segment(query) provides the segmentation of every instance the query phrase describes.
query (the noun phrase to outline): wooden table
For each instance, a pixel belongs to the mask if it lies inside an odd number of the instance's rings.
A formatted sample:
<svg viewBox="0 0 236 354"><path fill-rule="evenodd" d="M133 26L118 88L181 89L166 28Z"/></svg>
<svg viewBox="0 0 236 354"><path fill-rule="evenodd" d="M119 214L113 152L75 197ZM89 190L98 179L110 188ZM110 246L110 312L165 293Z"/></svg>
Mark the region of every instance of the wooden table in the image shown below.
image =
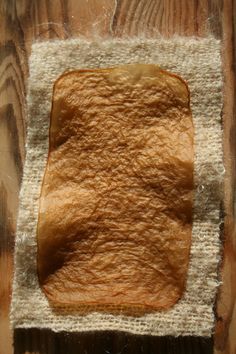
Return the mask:
<svg viewBox="0 0 236 354"><path fill-rule="evenodd" d="M9 354L13 352L13 337L15 344L15 353L93 353L113 354L134 353L154 354L176 353L218 353L231 354L236 353L236 243L234 221L235 162L236 148L235 62L236 54L236 5L233 0L50 0L0 0L0 177L0 325L0 354ZM97 34L101 36L131 36L143 34L154 37L160 33L166 37L175 34L191 36L206 36L210 34L223 40L222 51L225 78L223 119L224 127L224 147L226 171L224 205L225 214L224 243L224 260L222 264L222 276L223 284L216 300L217 321L215 338L206 339L189 337L181 338L159 338L141 337L116 333L85 334L81 335L61 333L55 334L49 331L29 330L17 330L13 335L9 328L9 320L8 316L13 268L13 254L19 191L25 155L26 120L25 113L29 56L32 42L37 39L69 38L83 35L90 38Z"/></svg>

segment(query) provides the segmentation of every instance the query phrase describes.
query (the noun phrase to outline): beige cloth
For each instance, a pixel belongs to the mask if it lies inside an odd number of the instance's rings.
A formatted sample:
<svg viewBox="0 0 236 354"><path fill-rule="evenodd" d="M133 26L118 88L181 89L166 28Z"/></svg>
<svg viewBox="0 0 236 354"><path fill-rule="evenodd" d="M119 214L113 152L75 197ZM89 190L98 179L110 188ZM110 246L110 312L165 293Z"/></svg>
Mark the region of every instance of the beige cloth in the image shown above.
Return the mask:
<svg viewBox="0 0 236 354"><path fill-rule="evenodd" d="M211 336L214 323L213 305L218 283L217 276L217 268L220 256L219 230L220 187L224 171L222 160L222 138L221 119L222 99L221 46L220 41L212 38L203 39L177 38L167 40L161 39L153 39L99 40L93 43L80 39L35 43L32 48L32 54L30 60L30 69L28 103L28 124L27 153L20 199L20 205L15 252L15 271L11 315L12 327L23 328L33 327L42 328L49 328L55 331L63 331L120 330L138 334L163 335L188 335ZM36 270L36 256L37 250L36 231L40 189L48 152L49 113L50 115L53 82L65 71L83 68L110 67L120 64L137 62L144 63L154 63L183 77L188 83L191 93L191 105L195 129L195 164L194 168L195 188L194 213L191 253L186 290L181 300L172 308L165 312L150 313L137 317L105 313L97 311L82 315L75 312L71 313L65 307L54 313L39 287Z"/></svg>

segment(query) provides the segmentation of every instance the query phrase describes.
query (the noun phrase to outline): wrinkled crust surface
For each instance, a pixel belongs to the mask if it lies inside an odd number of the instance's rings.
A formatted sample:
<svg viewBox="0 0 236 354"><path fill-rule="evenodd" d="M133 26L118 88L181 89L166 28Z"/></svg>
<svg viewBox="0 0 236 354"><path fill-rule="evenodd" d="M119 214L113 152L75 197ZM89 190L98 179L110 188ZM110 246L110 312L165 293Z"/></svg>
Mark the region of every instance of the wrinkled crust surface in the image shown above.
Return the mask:
<svg viewBox="0 0 236 354"><path fill-rule="evenodd" d="M37 235L38 241L38 272L40 285L51 304L122 306L133 308L143 307L147 310L167 310L180 299L184 291L188 267L192 225L193 181L193 126L189 102L189 93L185 82L177 76L164 71L154 65L135 64L108 69L84 70L74 71L63 75L55 82L51 118L49 155L41 192Z"/></svg>

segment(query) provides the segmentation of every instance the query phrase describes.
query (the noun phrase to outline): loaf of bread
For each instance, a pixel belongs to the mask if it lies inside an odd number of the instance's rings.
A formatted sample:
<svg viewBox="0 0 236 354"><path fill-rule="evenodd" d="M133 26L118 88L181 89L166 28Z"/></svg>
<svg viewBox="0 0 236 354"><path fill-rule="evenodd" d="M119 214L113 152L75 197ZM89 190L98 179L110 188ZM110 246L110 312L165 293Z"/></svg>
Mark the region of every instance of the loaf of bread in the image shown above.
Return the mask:
<svg viewBox="0 0 236 354"><path fill-rule="evenodd" d="M193 204L193 137L194 133L187 85L180 77L160 69L157 65L132 64L108 69L82 70L66 73L57 80L54 86L50 128L49 154L41 192L37 233L38 249L38 273L40 285L52 305L65 304L76 306L123 306L131 309L142 308L148 310L167 310L179 300L184 292L188 267L191 239Z"/></svg>

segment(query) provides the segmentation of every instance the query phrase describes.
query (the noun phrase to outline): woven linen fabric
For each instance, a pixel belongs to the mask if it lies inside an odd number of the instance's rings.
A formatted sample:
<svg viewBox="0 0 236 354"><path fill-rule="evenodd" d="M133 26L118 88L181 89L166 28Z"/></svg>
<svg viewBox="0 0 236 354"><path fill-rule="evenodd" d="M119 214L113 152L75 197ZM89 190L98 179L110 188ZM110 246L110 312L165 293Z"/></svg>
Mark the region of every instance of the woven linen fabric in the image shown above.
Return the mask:
<svg viewBox="0 0 236 354"><path fill-rule="evenodd" d="M222 95L221 42L213 38L198 39L176 37L170 40L161 38L155 39L136 38L130 39L109 39L90 42L83 39L61 40L33 43L30 61L30 73L28 85L28 130L26 150L27 152L21 192L17 234L15 248L15 270L11 311L11 321L14 328L47 328L57 331L78 331L111 330L125 331L136 334L163 335L188 335L211 336L214 326L214 316L213 305L218 284L219 284L217 270L220 257L220 215L221 183L224 170L223 164L222 133L221 123ZM177 74L187 81L190 89L191 105L195 129L194 186L194 214L190 260L185 293L179 302L168 311L150 313L138 316L128 316L121 313L113 314L98 310L82 314L77 311L69 311L66 306L57 311L51 309L45 296L39 286L37 274L37 251L36 232L38 217L39 199L43 177L48 155L49 129L53 83L64 71L86 68L110 67L128 63L154 63L164 69Z"/></svg>

